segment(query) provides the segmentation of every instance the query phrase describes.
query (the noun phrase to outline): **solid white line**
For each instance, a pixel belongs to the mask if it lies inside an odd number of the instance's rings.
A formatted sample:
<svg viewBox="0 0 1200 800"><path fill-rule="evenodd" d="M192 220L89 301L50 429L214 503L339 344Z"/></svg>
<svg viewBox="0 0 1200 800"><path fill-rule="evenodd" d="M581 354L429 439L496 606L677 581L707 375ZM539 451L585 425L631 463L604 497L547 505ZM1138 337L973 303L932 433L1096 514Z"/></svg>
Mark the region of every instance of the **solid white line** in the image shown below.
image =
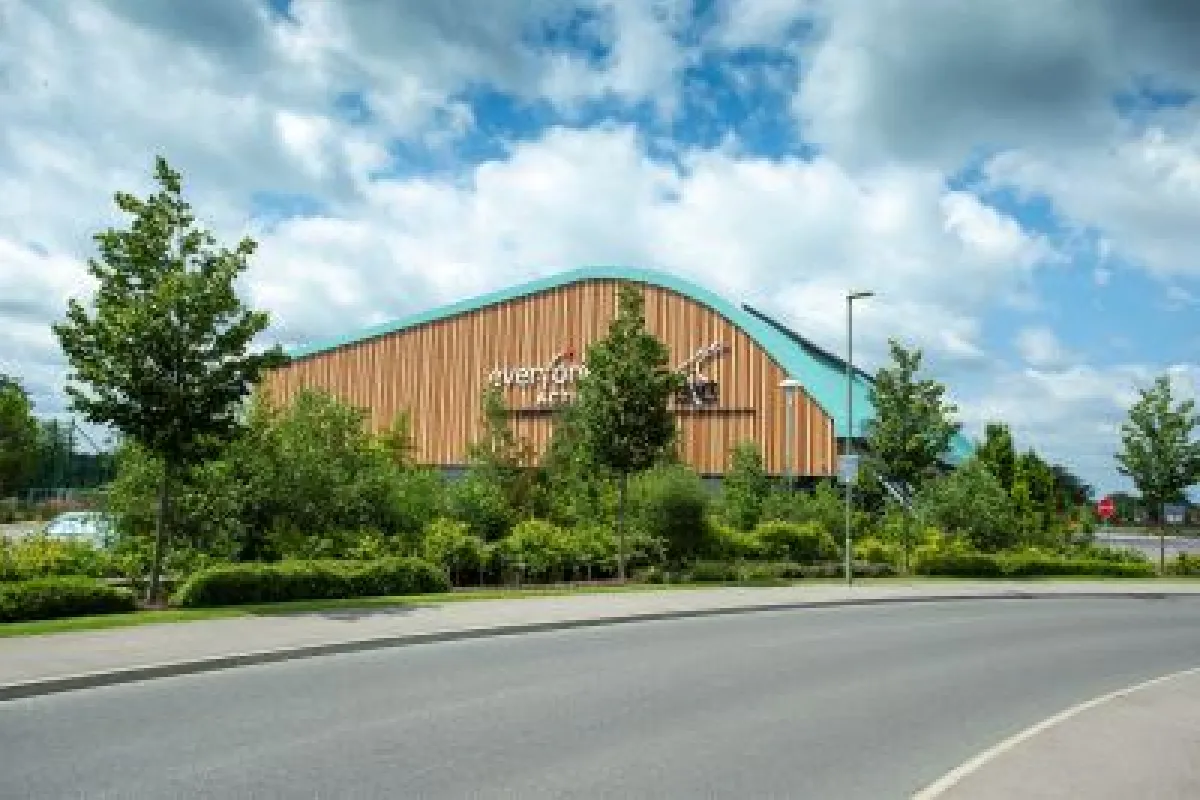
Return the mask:
<svg viewBox="0 0 1200 800"><path fill-rule="evenodd" d="M912 796L912 800L932 800L943 794L973 773L1013 748L1045 731L1082 713L1105 703L1171 680L1200 672L1200 667L1193 667L1142 682L1092 699L1069 708L1044 720L1008 738L980 753Z"/></svg>

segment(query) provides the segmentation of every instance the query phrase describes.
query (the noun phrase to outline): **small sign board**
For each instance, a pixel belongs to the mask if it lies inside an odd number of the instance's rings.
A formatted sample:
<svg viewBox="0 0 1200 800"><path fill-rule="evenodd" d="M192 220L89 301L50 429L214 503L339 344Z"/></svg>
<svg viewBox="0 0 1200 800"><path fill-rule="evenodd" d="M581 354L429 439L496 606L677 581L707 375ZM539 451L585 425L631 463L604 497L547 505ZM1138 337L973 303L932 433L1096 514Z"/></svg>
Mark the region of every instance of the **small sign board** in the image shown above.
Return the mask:
<svg viewBox="0 0 1200 800"><path fill-rule="evenodd" d="M859 473L860 461L860 456L856 454L840 455L838 463L838 470L839 478L844 482L848 482L852 483L856 481Z"/></svg>
<svg viewBox="0 0 1200 800"><path fill-rule="evenodd" d="M1115 502L1111 496L1106 496L1097 503L1097 513L1100 518L1104 520L1109 520L1114 516L1116 511Z"/></svg>
<svg viewBox="0 0 1200 800"><path fill-rule="evenodd" d="M1186 506L1181 504L1166 504L1164 507L1164 514L1163 518L1166 525L1181 525L1185 523L1186 510Z"/></svg>

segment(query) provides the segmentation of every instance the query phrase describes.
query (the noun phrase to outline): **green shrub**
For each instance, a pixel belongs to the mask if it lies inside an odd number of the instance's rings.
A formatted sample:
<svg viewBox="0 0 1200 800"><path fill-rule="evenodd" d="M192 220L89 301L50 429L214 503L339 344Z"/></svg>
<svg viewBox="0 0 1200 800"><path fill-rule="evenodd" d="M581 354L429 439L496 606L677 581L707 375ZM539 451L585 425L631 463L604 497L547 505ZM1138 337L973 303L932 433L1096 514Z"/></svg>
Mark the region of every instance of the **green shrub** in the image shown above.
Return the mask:
<svg viewBox="0 0 1200 800"><path fill-rule="evenodd" d="M940 576L994 578L1014 578L1060 576L1135 577L1153 577L1154 567L1146 561L1110 561L1094 559L1069 558L1048 554L1027 552L996 554L972 553L946 553L923 557L916 566L919 574Z"/></svg>
<svg viewBox="0 0 1200 800"><path fill-rule="evenodd" d="M505 536L515 522L516 514L510 504L503 487L499 482L478 471L474 471L463 478L452 483L449 487L446 500L448 516L467 525L471 533L488 541L495 541Z"/></svg>
<svg viewBox="0 0 1200 800"><path fill-rule="evenodd" d="M180 587L173 599L174 605L196 607L278 602L301 600L420 594L447 591L450 587L448 578L441 569L421 559L406 557L395 557L369 561L289 561L274 563L248 563L219 565L196 572Z"/></svg>
<svg viewBox="0 0 1200 800"><path fill-rule="evenodd" d="M470 533L469 527L466 523L446 518L440 518L426 525L422 546L425 559L447 570L453 582L464 570L481 570L486 568L491 553L486 543L479 537Z"/></svg>
<svg viewBox="0 0 1200 800"><path fill-rule="evenodd" d="M1073 559L1056 556L1017 554L1000 556L1005 575L1009 577L1070 576L1124 577L1129 578L1154 577L1155 573L1153 565L1148 562L1126 562L1083 559Z"/></svg>
<svg viewBox="0 0 1200 800"><path fill-rule="evenodd" d="M498 543L498 554L507 567L521 569L524 576L532 579L549 578L556 574L561 575L569 566L571 544L567 531L552 523L544 520L530 519L517 524L508 535Z"/></svg>
<svg viewBox="0 0 1200 800"><path fill-rule="evenodd" d="M948 533L964 535L971 544L972 548L981 552L997 552L1018 543L1020 525L1010 497L998 480L978 459L972 459L945 476L929 482L922 488L917 501L924 519Z"/></svg>
<svg viewBox="0 0 1200 800"><path fill-rule="evenodd" d="M766 521L782 521L798 523L814 522L832 536L844 530L845 518L844 496L832 482L822 481L812 491L779 489L773 490L764 501L762 519ZM870 517L860 512L855 514L852 519L853 532L856 537L861 534Z"/></svg>
<svg viewBox="0 0 1200 800"><path fill-rule="evenodd" d="M799 564L789 561L736 563L720 561L697 561L681 576L684 581L699 583L736 583L766 585L778 585L801 579L824 578L841 578L844 573L842 564ZM883 577L896 574L895 566L887 564L854 563L853 570L855 575L861 577Z"/></svg>
<svg viewBox="0 0 1200 800"><path fill-rule="evenodd" d="M921 553L916 570L919 574L937 576L968 577L1004 577L1001 561L995 555L980 553L944 553Z"/></svg>
<svg viewBox="0 0 1200 800"><path fill-rule="evenodd" d="M753 530L743 530L716 519L709 519L709 538L706 548L706 554L716 559L723 560L756 559L763 554L762 544Z"/></svg>
<svg viewBox="0 0 1200 800"><path fill-rule="evenodd" d="M68 575L102 577L118 574L119 570L110 554L85 541L56 539L42 535L35 535L12 541L0 538L0 581L17 581L43 577Z"/></svg>
<svg viewBox="0 0 1200 800"><path fill-rule="evenodd" d="M872 563L888 564L897 565L901 559L903 551L902 544L895 542L887 542L875 537L867 537L854 543L854 556L856 560Z"/></svg>
<svg viewBox="0 0 1200 800"><path fill-rule="evenodd" d="M816 521L801 523L794 523L781 521L769 521L758 524L754 533L766 557L779 560L789 560L801 563L811 563L836 559L838 555L838 548L832 536Z"/></svg>
<svg viewBox="0 0 1200 800"><path fill-rule="evenodd" d="M692 582L702 583L709 582L731 582L737 580L737 564L721 561L698 561L691 564L685 575L685 579Z"/></svg>
<svg viewBox="0 0 1200 800"><path fill-rule="evenodd" d="M631 484L632 516L635 527L664 544L669 558L682 560L703 552L708 540L708 510L711 498L708 490L699 476L689 468L677 464L653 469L639 475Z"/></svg>
<svg viewBox="0 0 1200 800"><path fill-rule="evenodd" d="M1181 552L1177 554L1176 559L1168 565L1168 571L1172 574L1180 576L1195 576L1200 575L1200 556L1186 553L1187 552Z"/></svg>
<svg viewBox="0 0 1200 800"><path fill-rule="evenodd" d="M586 524L575 527L567 532L568 554L568 566L577 572L581 572L590 579L598 572L604 574L615 572L616 566L617 544L614 531L606 525ZM632 549L636 551L640 541L635 536ZM634 561L640 562L645 558L635 552Z"/></svg>
<svg viewBox="0 0 1200 800"><path fill-rule="evenodd" d="M0 622L12 622L89 615L117 613L134 611L136 606L132 592L126 589L110 586L92 579L76 576L60 576L39 578L20 582L0 583Z"/></svg>
<svg viewBox="0 0 1200 800"><path fill-rule="evenodd" d="M757 444L752 441L742 441L734 448L731 455L730 467L723 479L721 498L721 509L725 522L741 531L750 531L761 521L764 503L770 492L770 482L765 472L762 457Z"/></svg>

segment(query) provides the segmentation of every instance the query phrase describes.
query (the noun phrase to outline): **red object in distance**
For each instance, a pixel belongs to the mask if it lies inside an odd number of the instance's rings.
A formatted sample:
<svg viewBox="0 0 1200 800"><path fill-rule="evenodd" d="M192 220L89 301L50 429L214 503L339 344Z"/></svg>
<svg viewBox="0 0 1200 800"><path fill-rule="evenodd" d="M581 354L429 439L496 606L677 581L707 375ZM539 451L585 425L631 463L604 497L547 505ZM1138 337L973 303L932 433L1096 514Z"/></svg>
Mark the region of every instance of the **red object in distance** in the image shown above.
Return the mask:
<svg viewBox="0 0 1200 800"><path fill-rule="evenodd" d="M1097 514L1103 519L1107 520L1111 518L1115 515L1115 503L1113 498L1106 496L1097 503Z"/></svg>

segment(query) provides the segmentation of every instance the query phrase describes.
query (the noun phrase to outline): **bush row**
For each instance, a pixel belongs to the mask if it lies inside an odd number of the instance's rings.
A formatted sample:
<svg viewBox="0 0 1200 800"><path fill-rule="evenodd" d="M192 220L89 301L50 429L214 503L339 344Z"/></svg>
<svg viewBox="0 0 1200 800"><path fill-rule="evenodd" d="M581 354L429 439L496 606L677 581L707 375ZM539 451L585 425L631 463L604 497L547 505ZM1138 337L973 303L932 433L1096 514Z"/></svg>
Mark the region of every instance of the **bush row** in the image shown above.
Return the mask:
<svg viewBox="0 0 1200 800"><path fill-rule="evenodd" d="M0 581L21 581L42 577L65 575L104 577L116 574L112 557L107 553L94 547L89 542L56 539L40 535L34 535L15 540L0 538Z"/></svg>
<svg viewBox="0 0 1200 800"><path fill-rule="evenodd" d="M788 561L762 562L697 561L672 577L675 581L687 583L783 583L801 579L841 577L844 573L844 566L839 563L804 564ZM897 574L892 564L854 562L853 567L854 575L861 577L882 577ZM668 579L660 569L650 569L640 577L648 582L659 583Z"/></svg>
<svg viewBox="0 0 1200 800"><path fill-rule="evenodd" d="M966 553L943 553L923 556L917 566L917 573L934 576L993 578L1015 578L1049 576L1085 576L1141 578L1155 575L1153 565L1143 561L1118 561L1087 558L1067 558L1053 555L1018 553L1000 554Z"/></svg>
<svg viewBox="0 0 1200 800"><path fill-rule="evenodd" d="M1189 554L1185 552L1179 552L1174 562L1170 563L1167 570L1172 574L1180 576L1200 576L1200 555Z"/></svg>
<svg viewBox="0 0 1200 800"><path fill-rule="evenodd" d="M0 623L135 611L136 606L133 594L129 590L107 585L96 580L78 576L70 577L59 576L16 582L0 583Z"/></svg>
<svg viewBox="0 0 1200 800"><path fill-rule="evenodd" d="M410 557L394 557L370 561L293 561L273 563L245 563L214 566L195 572L178 590L172 599L175 605L188 607L215 606L307 600L420 594L447 591L451 585L444 571L424 560Z"/></svg>

